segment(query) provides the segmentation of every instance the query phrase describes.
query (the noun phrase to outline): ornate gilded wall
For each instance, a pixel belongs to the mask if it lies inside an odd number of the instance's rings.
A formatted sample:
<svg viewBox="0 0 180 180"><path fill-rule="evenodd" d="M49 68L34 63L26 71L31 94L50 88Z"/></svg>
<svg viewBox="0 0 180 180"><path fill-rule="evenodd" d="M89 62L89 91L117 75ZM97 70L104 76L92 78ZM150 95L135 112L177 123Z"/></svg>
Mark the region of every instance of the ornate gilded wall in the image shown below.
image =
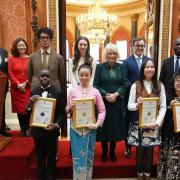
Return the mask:
<svg viewBox="0 0 180 180"><path fill-rule="evenodd" d="M26 39L26 18L25 5L25 1L23 0L17 0L19 1L11 0L1 0L0 3L0 11L1 33L2 43L2 47L6 48L9 52L13 40L18 37L22 37Z"/></svg>

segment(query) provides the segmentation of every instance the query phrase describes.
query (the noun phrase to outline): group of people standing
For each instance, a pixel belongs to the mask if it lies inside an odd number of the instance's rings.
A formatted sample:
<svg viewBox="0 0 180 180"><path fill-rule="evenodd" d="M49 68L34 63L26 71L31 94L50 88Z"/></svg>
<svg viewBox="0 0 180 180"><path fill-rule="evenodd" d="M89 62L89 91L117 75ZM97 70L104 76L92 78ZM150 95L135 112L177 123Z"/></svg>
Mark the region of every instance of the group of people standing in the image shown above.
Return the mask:
<svg viewBox="0 0 180 180"><path fill-rule="evenodd" d="M156 74L155 61L144 55L145 42L144 38L136 37L132 42L134 54L120 64L118 61L120 56L116 45L111 43L107 44L103 52L103 63L97 64L95 59L90 55L90 43L87 37L81 36L76 40L74 48L74 56L69 61L69 74L72 87L68 96L66 108L63 110L64 94L66 86L64 65L62 56L58 55L50 48L50 44L53 37L53 31L46 27L38 29L37 38L41 48L36 52L27 57L28 47L26 41L21 38L16 39L13 44L11 52L12 56L8 60L8 73L11 84L12 111L17 113L21 130L21 136L29 136L29 119L32 107L38 97L46 97L55 98L57 102L53 124L48 125L46 128L32 127L30 133L34 139L37 156L38 178L44 180L46 179L51 180L55 179L55 175L57 144L57 139L64 112L69 113L71 121L70 126L70 139L72 152L73 166L73 180L79 180L92 179L94 150L96 140L101 142L102 150L101 160L104 162L108 160L108 153L111 161L117 162L116 149L116 144L118 141L125 140L125 154L126 158L131 158L131 147L136 145L136 157L137 175L139 180L150 179L151 168L153 159L153 152L154 146L160 146L158 169L158 179L178 179L180 176L180 154L179 133L174 133L174 128L172 110L173 103L180 102L180 38L177 38L174 43L174 56L164 61L161 69L160 80L157 80ZM94 98L97 119L95 124L89 125L85 128L74 129L72 111L76 98ZM144 97L159 97L159 106L158 115L155 123L145 128L140 128L138 123L138 109L142 105ZM46 164L46 156L47 158L47 167Z"/></svg>
<svg viewBox="0 0 180 180"><path fill-rule="evenodd" d="M79 52L79 58L73 61L74 56L70 61L69 69L70 81L76 79L76 84L73 84L73 88L70 92L67 105L67 112L70 113L74 104L73 100L83 96L85 89L81 87L83 82L81 75L82 67L86 67L90 65L89 73L91 74L91 79L89 76L89 87L93 81L93 85L100 93L105 106L106 114L104 118L104 122L100 124L96 131L96 141L100 141L102 146L102 153L101 160L104 162L108 160L108 152L110 156L110 160L114 162L118 159L115 152L116 143L121 140L125 140L125 154L126 158L131 158L131 147L136 145L136 162L138 179L150 179L154 148L156 146L160 146L158 169L158 179L178 179L180 175L179 144L179 133L174 133L173 117L172 112L172 103L179 102L180 78L179 56L180 50L180 38L177 38L174 43L174 49L175 55L171 58L163 62L159 81L156 76L157 70L155 67L155 61L144 55L145 41L141 36L133 39L132 43L134 54L121 63L116 62L119 60L119 54L117 46L111 43L107 44L103 53L103 64L92 65L93 60L89 53L89 40L85 37L81 36L76 42L74 52ZM74 179L90 179L92 176L92 168L89 168L90 164L89 155L92 157L92 143L94 144L95 139L92 140L90 134L88 139L85 138L88 131L94 132L89 126L87 129L75 130L71 134L72 152L74 167L73 175ZM158 114L155 123L145 128L140 128L138 120L139 118L139 109L145 97L159 97ZM74 136L78 136L80 142L76 143ZM88 141L89 146L82 141ZM85 57L89 57L89 61L85 60ZM79 69L75 70L78 63ZM108 151L108 144L111 146ZM77 162L84 162L83 165ZM87 147L86 151L82 148ZM87 158L85 162L83 158ZM81 64L86 64L81 66ZM168 108L166 113L167 106Z"/></svg>

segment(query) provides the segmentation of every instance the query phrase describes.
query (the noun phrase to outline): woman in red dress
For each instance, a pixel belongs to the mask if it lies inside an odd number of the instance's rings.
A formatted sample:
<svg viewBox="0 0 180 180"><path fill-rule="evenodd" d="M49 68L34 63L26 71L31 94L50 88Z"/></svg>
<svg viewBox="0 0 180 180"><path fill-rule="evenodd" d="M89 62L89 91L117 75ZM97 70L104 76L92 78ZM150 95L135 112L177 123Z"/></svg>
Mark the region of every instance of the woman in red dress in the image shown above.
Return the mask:
<svg viewBox="0 0 180 180"><path fill-rule="evenodd" d="M12 57L9 57L8 62L8 74L11 84L11 91L12 111L13 113L17 113L18 118L21 131L21 136L29 136L29 116L26 112L26 106L28 102L30 94L30 85L28 81L27 72L28 57L27 55L28 47L26 41L22 38L18 38L13 42L11 51Z"/></svg>

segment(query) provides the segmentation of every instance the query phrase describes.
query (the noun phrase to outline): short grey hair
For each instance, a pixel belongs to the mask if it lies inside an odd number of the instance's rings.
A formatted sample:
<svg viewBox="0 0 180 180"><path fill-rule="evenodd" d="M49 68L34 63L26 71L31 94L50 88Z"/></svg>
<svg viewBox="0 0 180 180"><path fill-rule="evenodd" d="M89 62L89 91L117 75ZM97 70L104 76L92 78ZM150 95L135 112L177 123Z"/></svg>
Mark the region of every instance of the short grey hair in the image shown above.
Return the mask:
<svg viewBox="0 0 180 180"><path fill-rule="evenodd" d="M107 62L107 56L109 51L115 52L117 55L116 61L119 60L120 56L117 45L113 44L114 43L111 43L107 44L103 51L103 61L106 62Z"/></svg>

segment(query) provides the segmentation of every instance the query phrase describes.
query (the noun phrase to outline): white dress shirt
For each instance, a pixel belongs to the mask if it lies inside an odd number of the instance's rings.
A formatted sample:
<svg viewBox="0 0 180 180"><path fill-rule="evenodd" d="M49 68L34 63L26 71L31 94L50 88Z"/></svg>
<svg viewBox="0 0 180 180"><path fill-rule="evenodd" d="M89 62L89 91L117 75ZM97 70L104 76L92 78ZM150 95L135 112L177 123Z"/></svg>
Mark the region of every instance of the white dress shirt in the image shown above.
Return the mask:
<svg viewBox="0 0 180 180"><path fill-rule="evenodd" d="M84 64L84 57L80 57L77 67L76 71L73 72L72 70L73 68L73 59L70 58L69 61L69 74L70 82L72 85L72 87L74 87L78 85L79 85L78 69L80 65ZM97 63L96 60L93 59L92 64L92 75L90 81L90 85L93 85L93 83L95 72L96 67Z"/></svg>
<svg viewBox="0 0 180 180"><path fill-rule="evenodd" d="M160 97L160 106L159 113L156 120L156 123L160 126L162 125L163 121L166 111L166 97L164 85L161 82L161 88L160 95L159 99ZM129 98L128 105L128 109L131 111L136 111L137 109L136 92L136 83L134 83L131 87ZM145 80L143 82L144 86L149 94L152 92L152 83L151 81L149 82Z"/></svg>

